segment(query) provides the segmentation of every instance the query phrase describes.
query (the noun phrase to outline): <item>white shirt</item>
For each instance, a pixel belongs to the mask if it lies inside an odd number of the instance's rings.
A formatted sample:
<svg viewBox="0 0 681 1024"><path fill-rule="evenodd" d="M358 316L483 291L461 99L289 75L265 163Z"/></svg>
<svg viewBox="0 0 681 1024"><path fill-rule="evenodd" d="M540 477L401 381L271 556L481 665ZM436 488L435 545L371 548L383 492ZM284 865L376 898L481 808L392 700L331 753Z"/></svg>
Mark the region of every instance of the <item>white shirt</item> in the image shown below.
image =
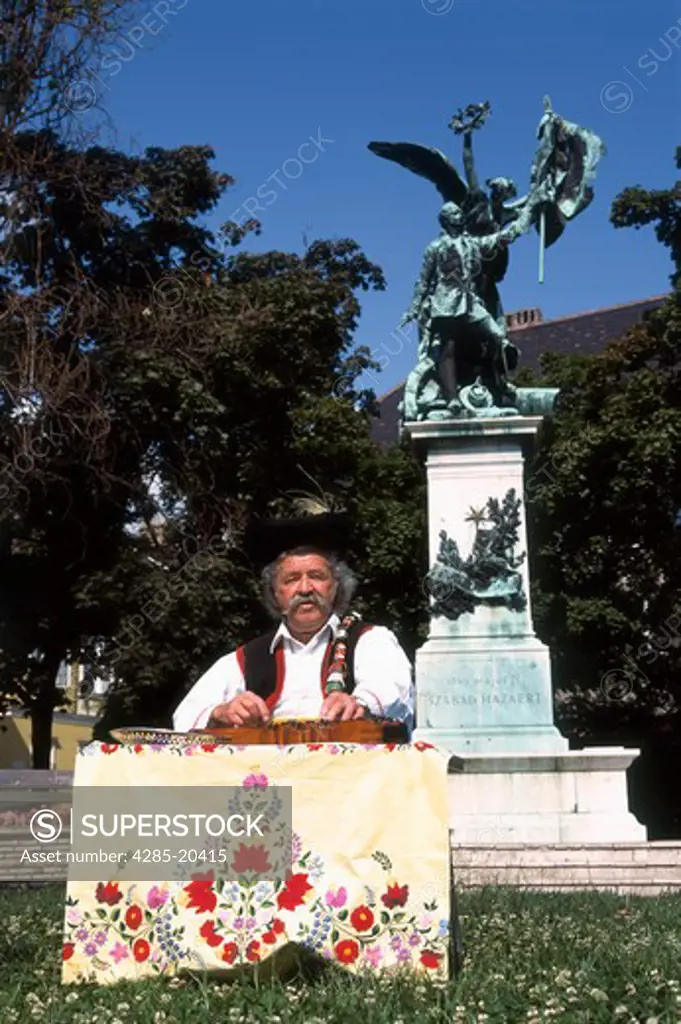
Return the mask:
<svg viewBox="0 0 681 1024"><path fill-rule="evenodd" d="M359 637L356 645L354 665L355 687L352 696L366 705L369 711L379 717L403 721L412 729L414 700L411 666L393 633L385 627L374 626ZM336 635L341 620L333 614L319 632L306 644L294 639L283 620L272 641L271 651L279 644L283 647L285 664L284 685L279 699L272 712L272 717L284 718L319 717L324 698L321 688L321 672L325 652L330 638ZM228 702L245 689L245 682L235 651L221 658L202 675L175 711L173 719L175 730L182 732L205 727L214 708L219 704Z"/></svg>

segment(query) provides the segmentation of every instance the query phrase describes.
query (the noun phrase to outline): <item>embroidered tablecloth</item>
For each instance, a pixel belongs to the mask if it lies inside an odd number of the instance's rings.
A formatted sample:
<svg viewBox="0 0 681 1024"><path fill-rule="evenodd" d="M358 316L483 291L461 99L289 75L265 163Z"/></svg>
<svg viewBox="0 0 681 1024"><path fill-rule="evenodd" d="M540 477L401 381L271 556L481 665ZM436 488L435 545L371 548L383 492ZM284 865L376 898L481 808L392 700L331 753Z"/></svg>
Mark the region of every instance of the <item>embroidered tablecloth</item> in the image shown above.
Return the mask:
<svg viewBox="0 0 681 1024"><path fill-rule="evenodd" d="M76 759L74 786L291 786L293 815L292 866L285 880L247 885L234 881L212 881L209 873L194 872L190 881L118 882L103 876L99 882L67 881L62 982L92 981L101 984L187 970L231 973L255 967L295 943L356 973L409 966L439 979L450 977L450 858L446 784L448 755L426 744L367 746L332 744L239 747L204 744L172 749L150 745L95 744L84 749Z"/></svg>

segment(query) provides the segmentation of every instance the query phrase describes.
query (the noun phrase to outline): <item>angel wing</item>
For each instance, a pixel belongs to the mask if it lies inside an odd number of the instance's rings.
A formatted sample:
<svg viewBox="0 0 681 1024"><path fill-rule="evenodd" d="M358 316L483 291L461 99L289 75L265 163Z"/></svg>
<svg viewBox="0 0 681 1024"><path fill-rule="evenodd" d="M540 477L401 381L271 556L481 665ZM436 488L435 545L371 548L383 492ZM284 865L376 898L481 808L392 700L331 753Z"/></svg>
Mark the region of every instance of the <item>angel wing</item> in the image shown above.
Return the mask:
<svg viewBox="0 0 681 1024"><path fill-rule="evenodd" d="M376 155L394 161L414 173L431 181L437 188L445 202L453 202L462 206L468 194L468 187L450 161L439 150L408 142L370 142L367 148Z"/></svg>

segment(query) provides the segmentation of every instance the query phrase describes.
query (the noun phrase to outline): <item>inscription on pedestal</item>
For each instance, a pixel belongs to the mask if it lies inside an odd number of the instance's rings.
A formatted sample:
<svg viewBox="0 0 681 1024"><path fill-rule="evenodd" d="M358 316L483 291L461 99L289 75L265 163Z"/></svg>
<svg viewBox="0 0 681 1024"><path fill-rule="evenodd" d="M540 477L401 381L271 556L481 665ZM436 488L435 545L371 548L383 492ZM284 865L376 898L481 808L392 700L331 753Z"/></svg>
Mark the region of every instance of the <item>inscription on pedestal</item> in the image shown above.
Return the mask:
<svg viewBox="0 0 681 1024"><path fill-rule="evenodd" d="M478 704L487 705L516 704L539 704L542 696L538 693L483 694L479 696L475 694L460 695L434 693L425 695L426 702L431 706L446 705L474 705Z"/></svg>
<svg viewBox="0 0 681 1024"><path fill-rule="evenodd" d="M430 654L420 652L417 656L417 718L420 725L436 728L527 727L554 725L548 651L543 658L539 652L519 652L514 656L499 652L478 652Z"/></svg>

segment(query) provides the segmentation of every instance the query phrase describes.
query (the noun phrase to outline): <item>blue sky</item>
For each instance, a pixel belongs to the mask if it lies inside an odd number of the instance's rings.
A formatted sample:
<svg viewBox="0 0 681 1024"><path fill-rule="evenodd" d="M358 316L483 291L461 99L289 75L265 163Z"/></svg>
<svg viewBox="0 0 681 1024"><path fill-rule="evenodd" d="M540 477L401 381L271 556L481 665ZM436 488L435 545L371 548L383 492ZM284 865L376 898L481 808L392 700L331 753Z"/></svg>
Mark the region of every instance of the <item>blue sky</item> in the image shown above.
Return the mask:
<svg viewBox="0 0 681 1024"><path fill-rule="evenodd" d="M461 142L446 126L457 108L488 99L493 114L474 142L480 177L511 176L526 189L545 92L560 115L598 132L609 150L598 169L595 200L546 254L545 283L538 284L538 245L534 233L515 242L501 296L507 311L539 305L546 319L659 294L667 290L671 263L651 231L616 230L609 225L610 201L627 184L664 189L675 179L674 150L681 141L681 4L660 0L513 0L206 0L150 0L131 27L128 40L112 43L94 82L116 128L115 144L132 151L152 145L209 144L216 152L215 166L237 179L211 221L214 226L244 211L242 204L260 190L263 235L247 239L249 249L303 251L305 238L354 238L387 275L387 291L363 296L363 312L356 340L374 350L386 367L377 377L379 395L401 381L415 362L415 347L399 346L390 335L408 305L425 246L438 234L439 195L429 182L369 153L370 140L412 141L441 148L461 169Z"/></svg>

